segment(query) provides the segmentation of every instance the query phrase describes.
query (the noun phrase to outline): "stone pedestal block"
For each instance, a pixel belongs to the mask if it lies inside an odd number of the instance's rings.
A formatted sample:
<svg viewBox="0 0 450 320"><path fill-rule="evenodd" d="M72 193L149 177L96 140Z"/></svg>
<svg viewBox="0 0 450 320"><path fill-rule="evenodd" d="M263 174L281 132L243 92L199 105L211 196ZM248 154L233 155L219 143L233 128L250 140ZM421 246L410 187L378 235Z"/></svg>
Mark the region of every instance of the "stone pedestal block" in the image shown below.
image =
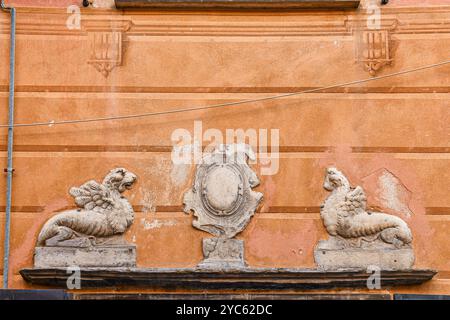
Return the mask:
<svg viewBox="0 0 450 320"><path fill-rule="evenodd" d="M412 268L415 259L413 250L408 248L406 249L362 249L358 248L336 249L324 249L316 248L314 252L314 257L319 269L326 270L334 270L354 268L361 269L374 268L378 268L381 270L407 270Z"/></svg>
<svg viewBox="0 0 450 320"><path fill-rule="evenodd" d="M245 268L244 255L244 241L235 239L209 238L205 238L203 241L203 251L205 259L198 265L198 268L226 269L227 268Z"/></svg>
<svg viewBox="0 0 450 320"><path fill-rule="evenodd" d="M103 267L107 268L122 267L136 267L136 246L132 245L122 245L120 246L104 246L84 248L68 247L36 247L34 259L35 268L44 268L67 267L75 266L82 267Z"/></svg>

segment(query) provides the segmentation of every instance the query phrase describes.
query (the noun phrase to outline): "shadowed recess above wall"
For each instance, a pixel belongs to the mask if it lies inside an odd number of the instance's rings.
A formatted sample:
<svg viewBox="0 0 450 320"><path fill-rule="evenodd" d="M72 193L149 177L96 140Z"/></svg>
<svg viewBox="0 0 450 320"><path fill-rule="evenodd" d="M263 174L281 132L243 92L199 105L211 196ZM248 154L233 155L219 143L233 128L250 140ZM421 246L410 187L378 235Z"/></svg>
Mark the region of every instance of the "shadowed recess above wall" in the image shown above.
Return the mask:
<svg viewBox="0 0 450 320"><path fill-rule="evenodd" d="M255 0L184 0L115 0L116 7L119 9L160 8L169 8L174 9L193 8L197 9L201 8L208 9L354 9L359 7L360 0Z"/></svg>

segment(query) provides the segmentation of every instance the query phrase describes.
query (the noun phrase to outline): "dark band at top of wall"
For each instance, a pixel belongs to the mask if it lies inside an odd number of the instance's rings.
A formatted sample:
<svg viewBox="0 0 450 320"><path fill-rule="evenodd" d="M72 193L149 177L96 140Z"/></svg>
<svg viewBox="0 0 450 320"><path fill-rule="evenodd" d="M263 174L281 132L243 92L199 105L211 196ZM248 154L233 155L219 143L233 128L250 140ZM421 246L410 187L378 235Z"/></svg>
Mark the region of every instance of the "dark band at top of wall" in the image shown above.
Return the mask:
<svg viewBox="0 0 450 320"><path fill-rule="evenodd" d="M353 9L358 8L361 0L115 0L116 7L119 9L147 9L151 8L158 9L164 8L173 9Z"/></svg>

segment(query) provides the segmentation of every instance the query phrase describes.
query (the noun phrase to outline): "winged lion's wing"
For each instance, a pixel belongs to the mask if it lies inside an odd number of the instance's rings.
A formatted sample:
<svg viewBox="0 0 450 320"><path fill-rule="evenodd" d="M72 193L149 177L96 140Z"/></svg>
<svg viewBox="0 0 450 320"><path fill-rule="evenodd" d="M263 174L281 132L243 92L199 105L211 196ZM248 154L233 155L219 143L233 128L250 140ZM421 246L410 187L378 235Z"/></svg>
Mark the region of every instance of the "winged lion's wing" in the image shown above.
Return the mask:
<svg viewBox="0 0 450 320"><path fill-rule="evenodd" d="M105 210L111 210L113 206L113 201L110 197L109 191L104 185L100 184L95 181L91 180L79 187L73 187L69 190L69 194L74 197L75 202L77 206L83 209L88 210L92 210L104 213Z"/></svg>

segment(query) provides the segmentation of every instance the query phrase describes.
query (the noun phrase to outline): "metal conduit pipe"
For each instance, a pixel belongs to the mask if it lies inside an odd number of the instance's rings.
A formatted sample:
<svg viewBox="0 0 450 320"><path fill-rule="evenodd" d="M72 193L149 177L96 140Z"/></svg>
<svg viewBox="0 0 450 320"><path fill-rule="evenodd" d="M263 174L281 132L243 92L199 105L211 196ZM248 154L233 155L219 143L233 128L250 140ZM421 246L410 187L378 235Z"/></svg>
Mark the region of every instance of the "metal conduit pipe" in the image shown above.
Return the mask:
<svg viewBox="0 0 450 320"><path fill-rule="evenodd" d="M11 208L12 192L13 160L12 154L13 156L14 112L15 68L15 46L16 24L16 9L5 5L4 0L1 0L1 9L4 11L9 11L11 16L10 33L10 37L9 82L8 124L8 137L7 160L7 168L4 169L7 174L6 205L5 213L6 217L5 221L4 244L3 276L3 288L8 289L9 263L10 241Z"/></svg>

